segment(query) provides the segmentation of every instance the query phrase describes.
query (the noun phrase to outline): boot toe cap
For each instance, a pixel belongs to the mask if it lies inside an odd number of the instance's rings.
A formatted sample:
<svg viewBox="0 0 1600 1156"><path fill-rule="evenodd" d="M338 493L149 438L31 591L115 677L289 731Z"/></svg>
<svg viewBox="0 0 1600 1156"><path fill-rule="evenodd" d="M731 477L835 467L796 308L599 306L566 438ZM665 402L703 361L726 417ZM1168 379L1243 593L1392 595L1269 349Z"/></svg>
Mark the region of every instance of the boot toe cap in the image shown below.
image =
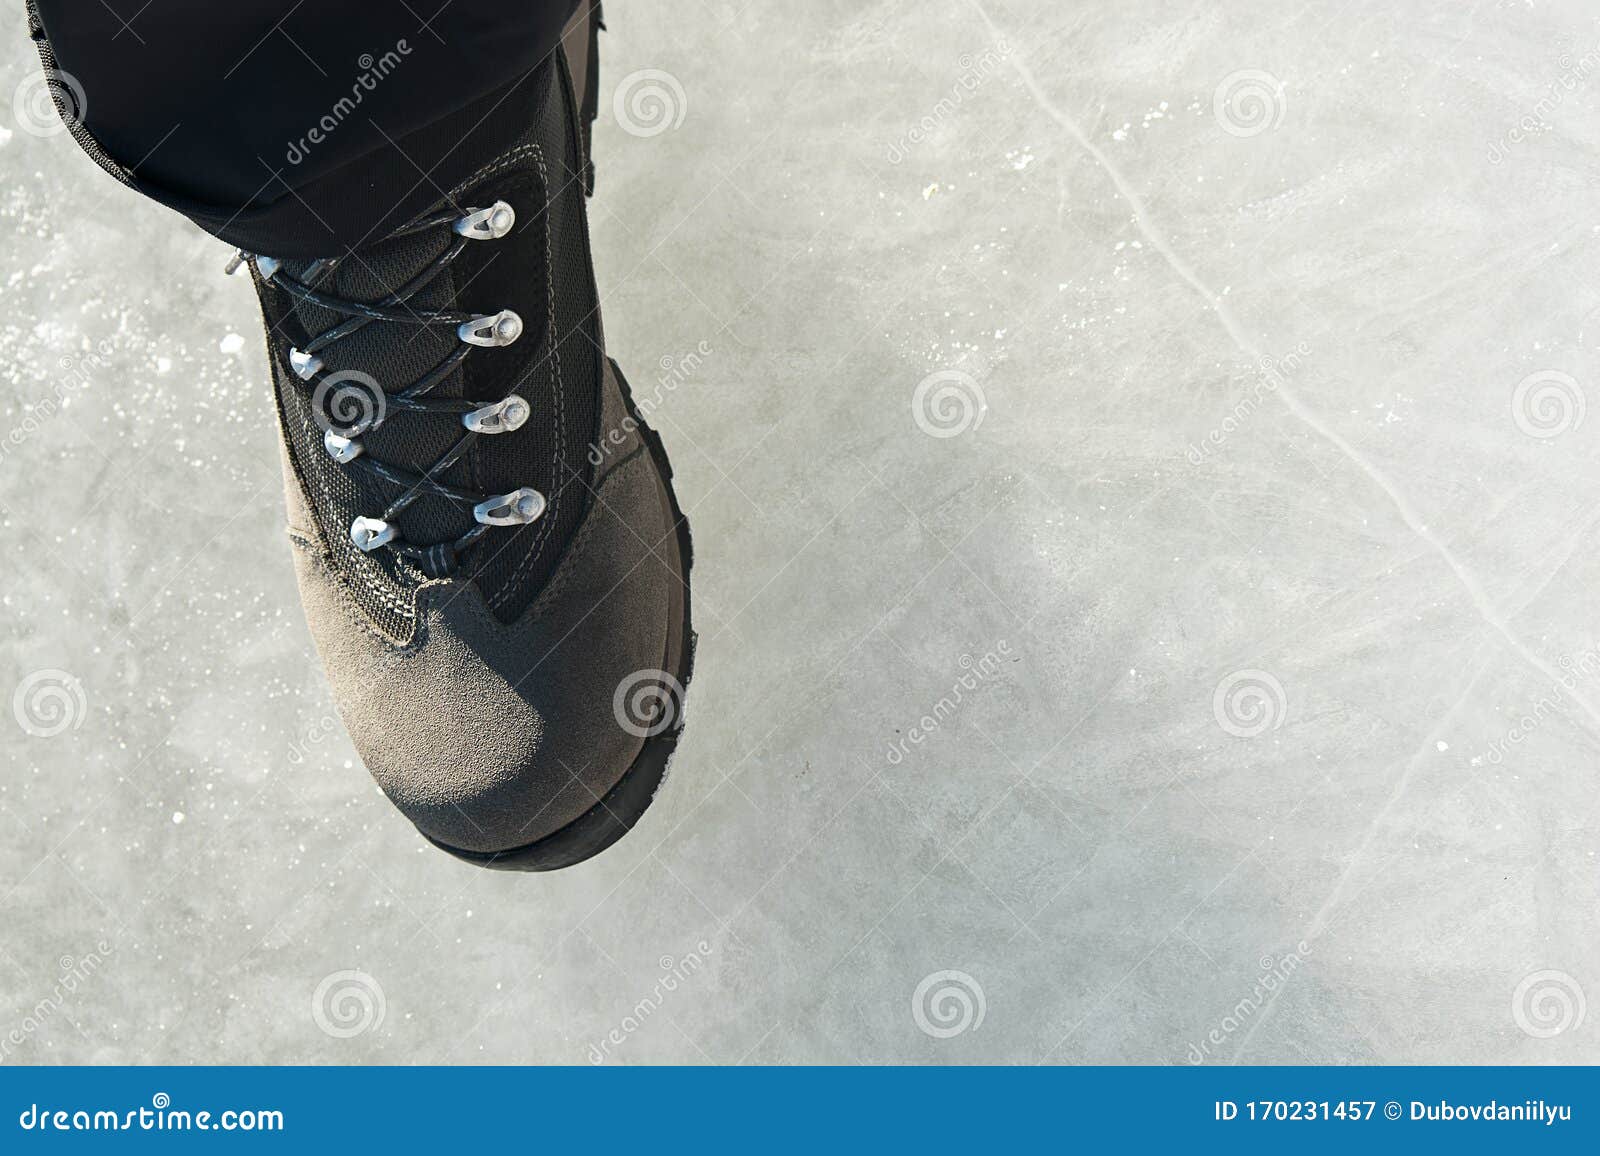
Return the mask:
<svg viewBox="0 0 1600 1156"><path fill-rule="evenodd" d="M432 582L418 590L416 635L405 647L383 640L343 611L337 579L312 556L300 560L302 595L342 716L364 762L388 797L432 842L475 857L522 849L586 818L661 736L674 737L680 718L686 624L685 581L663 487L646 454L608 475L590 512L545 590L522 617L509 625L497 619L471 581Z"/></svg>

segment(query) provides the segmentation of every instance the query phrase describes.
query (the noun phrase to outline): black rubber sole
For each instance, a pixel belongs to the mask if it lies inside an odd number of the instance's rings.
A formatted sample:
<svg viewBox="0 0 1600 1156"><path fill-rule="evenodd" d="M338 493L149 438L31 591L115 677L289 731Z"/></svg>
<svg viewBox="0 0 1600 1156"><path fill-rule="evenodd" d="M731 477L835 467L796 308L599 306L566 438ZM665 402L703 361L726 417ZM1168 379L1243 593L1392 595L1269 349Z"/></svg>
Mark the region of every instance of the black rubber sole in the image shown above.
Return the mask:
<svg viewBox="0 0 1600 1156"><path fill-rule="evenodd" d="M666 776L669 762L683 730L683 703L679 702L672 727L646 739L633 764L603 797L571 823L529 844L499 852L477 852L460 849L430 838L431 843L456 857L486 868L531 872L559 870L582 862L602 852L626 835L649 807ZM653 459L669 503L675 529L682 585L681 621L661 667L671 673L685 693L692 677L696 636L692 628L690 586L693 551L689 524L679 505L672 483L672 469L659 436L644 420L635 405L628 382L614 361L609 361L627 408Z"/></svg>

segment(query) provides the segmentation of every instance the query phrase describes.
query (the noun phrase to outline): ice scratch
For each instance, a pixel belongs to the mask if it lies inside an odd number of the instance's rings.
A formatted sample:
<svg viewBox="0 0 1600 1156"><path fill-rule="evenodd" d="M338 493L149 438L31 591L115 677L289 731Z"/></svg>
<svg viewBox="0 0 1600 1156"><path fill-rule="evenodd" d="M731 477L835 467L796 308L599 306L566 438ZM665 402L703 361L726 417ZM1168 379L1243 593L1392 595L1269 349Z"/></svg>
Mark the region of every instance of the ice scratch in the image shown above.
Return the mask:
<svg viewBox="0 0 1600 1156"><path fill-rule="evenodd" d="M1274 392L1294 417L1340 451L1387 496L1412 533L1426 543L1454 574L1484 621L1499 634L1517 655L1552 682L1559 682L1561 675L1520 640L1497 610L1480 582L1423 520L1411 502L1383 472L1303 402L1286 383ZM1266 355L1252 343L1221 297L1200 279L1187 263L1176 253L1150 218L1142 200L1117 167L1044 92L1020 51L1011 53L1007 58L1042 111L1053 120L1099 165L1127 205L1141 234L1169 265L1208 305L1232 341L1252 364L1260 364ZM968 0L993 37L1002 35L979 0ZM1600 735L1600 712L1584 699L1573 696L1596 731Z"/></svg>

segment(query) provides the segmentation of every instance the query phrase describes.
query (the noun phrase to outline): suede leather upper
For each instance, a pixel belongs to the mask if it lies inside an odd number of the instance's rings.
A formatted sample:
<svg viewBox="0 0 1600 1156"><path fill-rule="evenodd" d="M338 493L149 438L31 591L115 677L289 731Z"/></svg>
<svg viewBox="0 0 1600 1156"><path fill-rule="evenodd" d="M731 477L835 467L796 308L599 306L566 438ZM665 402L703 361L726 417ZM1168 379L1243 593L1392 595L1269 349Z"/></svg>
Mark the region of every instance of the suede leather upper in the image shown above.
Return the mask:
<svg viewBox="0 0 1600 1156"><path fill-rule="evenodd" d="M521 619L506 625L489 612L472 582L443 579L418 589L419 630L410 645L399 645L372 628L354 607L312 535L297 532L296 568L306 612L343 718L369 769L390 798L426 835L463 851L494 852L525 845L561 827L591 808L631 765L644 740L619 722L612 705L616 688L635 671L664 668L681 570L671 510L652 456L626 421L618 383L608 369L604 385L608 428L626 431L601 468L588 515L548 583ZM305 508L290 474L290 515Z"/></svg>
<svg viewBox="0 0 1600 1156"><path fill-rule="evenodd" d="M361 757L388 797L428 837L457 851L487 855L526 847L584 817L632 769L649 739L619 711L618 692L639 672L687 671L687 528L680 528L658 445L643 437L615 368L604 355L597 305L551 310L534 371L554 385L535 393L530 376L508 378L496 397L515 387L535 404L532 424L587 411L582 446L559 441L558 468L541 481L549 512L568 511L539 568L507 571L494 551L515 549L531 557L527 539L500 528L485 535L472 568L430 581L403 566L385 573L385 601L404 604L399 615L373 612L373 568L354 564L326 483L307 493L308 461L324 474L329 469L295 405L281 405L287 513L302 601L340 712ZM511 195L520 166L560 156L559 181L542 166L532 184L550 197L538 222L559 255L526 269L514 264L486 268L478 287L513 289L518 275L544 280L581 277L568 298L594 297L582 211L574 98L563 62L550 68L532 141L481 170L495 195ZM489 450L512 451L530 429L496 436ZM277 364L280 399L297 386ZM460 189L452 197L484 199L482 190ZM523 531L550 528L544 518Z"/></svg>

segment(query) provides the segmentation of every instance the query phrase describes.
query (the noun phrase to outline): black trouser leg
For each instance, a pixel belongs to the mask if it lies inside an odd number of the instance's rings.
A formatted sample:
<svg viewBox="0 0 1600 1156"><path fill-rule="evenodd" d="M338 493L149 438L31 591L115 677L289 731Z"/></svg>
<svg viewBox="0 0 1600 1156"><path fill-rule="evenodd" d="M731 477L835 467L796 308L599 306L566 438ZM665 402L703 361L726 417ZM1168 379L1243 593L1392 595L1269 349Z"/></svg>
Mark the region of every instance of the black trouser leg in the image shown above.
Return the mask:
<svg viewBox="0 0 1600 1156"><path fill-rule="evenodd" d="M430 205L522 131L523 81L559 48L561 31L582 0L536 0L490 5L441 0L29 0L30 25L47 69L61 70L62 90L72 92L73 133L100 165L137 190L182 212L206 229L244 248L285 257L327 256L375 239Z"/></svg>

